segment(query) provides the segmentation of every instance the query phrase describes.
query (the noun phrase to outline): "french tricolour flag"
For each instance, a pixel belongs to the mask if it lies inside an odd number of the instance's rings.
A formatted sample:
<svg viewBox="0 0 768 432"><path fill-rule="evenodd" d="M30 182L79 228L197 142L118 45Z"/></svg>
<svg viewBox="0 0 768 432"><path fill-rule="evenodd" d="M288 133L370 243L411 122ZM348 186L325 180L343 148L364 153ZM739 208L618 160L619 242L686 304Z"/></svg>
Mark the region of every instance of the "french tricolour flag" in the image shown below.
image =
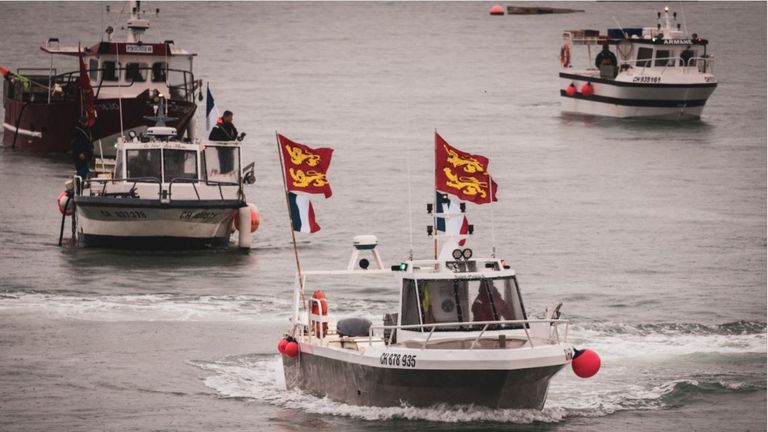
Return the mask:
<svg viewBox="0 0 768 432"><path fill-rule="evenodd" d="M219 111L215 103L209 87L207 85L206 111L206 130L207 136L211 131L216 125L216 123L220 116Z"/></svg>
<svg viewBox="0 0 768 432"><path fill-rule="evenodd" d="M313 233L319 231L321 227L316 222L314 210L308 195L304 194L299 194L292 192L288 192L289 204L293 230L298 232Z"/></svg>
<svg viewBox="0 0 768 432"><path fill-rule="evenodd" d="M457 197L438 191L436 193L436 209L438 214L444 215L436 218L437 231L445 233L447 235L454 235L458 236L468 234L468 220L464 213L461 212L460 205L461 201ZM464 246L465 238L459 241L460 246Z"/></svg>

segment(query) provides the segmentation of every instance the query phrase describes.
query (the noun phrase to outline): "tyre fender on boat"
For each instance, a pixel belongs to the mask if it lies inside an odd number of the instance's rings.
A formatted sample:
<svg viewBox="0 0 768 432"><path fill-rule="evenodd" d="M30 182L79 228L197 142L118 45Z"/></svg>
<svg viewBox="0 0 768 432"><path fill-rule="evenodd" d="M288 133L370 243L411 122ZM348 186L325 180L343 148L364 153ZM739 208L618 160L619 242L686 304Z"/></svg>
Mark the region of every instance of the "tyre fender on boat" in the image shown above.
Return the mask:
<svg viewBox="0 0 768 432"><path fill-rule="evenodd" d="M571 59L570 48L568 43L564 43L561 49L560 57L561 65L563 68L567 68L571 66Z"/></svg>
<svg viewBox="0 0 768 432"><path fill-rule="evenodd" d="M316 337L324 337L327 335L328 327L327 318L328 308L326 296L322 290L317 290L312 294L311 307L311 318L310 325L312 333ZM317 316L321 316L321 319L313 319Z"/></svg>

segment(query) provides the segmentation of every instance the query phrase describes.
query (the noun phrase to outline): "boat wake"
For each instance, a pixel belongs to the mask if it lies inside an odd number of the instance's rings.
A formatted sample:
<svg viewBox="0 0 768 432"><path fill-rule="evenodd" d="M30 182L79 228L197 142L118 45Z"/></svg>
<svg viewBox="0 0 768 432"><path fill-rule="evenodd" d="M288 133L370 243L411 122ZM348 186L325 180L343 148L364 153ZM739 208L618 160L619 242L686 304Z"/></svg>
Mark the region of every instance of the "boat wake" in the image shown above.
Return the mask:
<svg viewBox="0 0 768 432"><path fill-rule="evenodd" d="M608 324L573 328L573 340L591 341L589 347L599 351L603 359L603 369L593 380L580 380L567 368L552 379L545 410L492 409L472 406L436 406L428 408L418 408L406 406L381 408L358 407L308 395L297 390L286 390L280 356L271 354L255 354L231 356L215 362L193 361L189 363L211 373L203 382L224 397L259 401L282 407L302 410L310 413L341 416L373 421L402 419L452 423L491 422L520 424L561 422L570 417L599 417L630 410L660 410L682 405L697 398L719 394L765 391L766 342L765 323L739 322L710 326L695 324L644 325Z"/></svg>

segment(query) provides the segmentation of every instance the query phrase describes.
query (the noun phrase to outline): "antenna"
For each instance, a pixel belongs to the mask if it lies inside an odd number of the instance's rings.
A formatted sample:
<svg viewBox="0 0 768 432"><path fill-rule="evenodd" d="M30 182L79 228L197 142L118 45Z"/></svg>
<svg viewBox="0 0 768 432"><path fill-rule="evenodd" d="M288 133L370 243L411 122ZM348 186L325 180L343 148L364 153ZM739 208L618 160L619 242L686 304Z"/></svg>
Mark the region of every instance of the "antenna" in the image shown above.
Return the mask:
<svg viewBox="0 0 768 432"><path fill-rule="evenodd" d="M412 197L411 174L411 166L410 149L410 145L406 152L407 179L408 187L408 210L409 232L409 260L412 261L413 259L413 232Z"/></svg>
<svg viewBox="0 0 768 432"><path fill-rule="evenodd" d="M121 138L124 134L123 115L122 103L121 86L121 80L123 75L124 75L121 71L121 65L119 55L119 43L116 43L115 46L116 59L117 63L118 81L117 80L118 86L118 99L119 107L120 129L120 134Z"/></svg>
<svg viewBox="0 0 768 432"><path fill-rule="evenodd" d="M681 16L683 23L683 28L686 35L688 35L687 25L686 22L683 4L682 1L680 4Z"/></svg>
<svg viewBox="0 0 768 432"><path fill-rule="evenodd" d="M625 39L629 39L628 33L625 32L623 27L615 16L612 17L623 34Z"/></svg>

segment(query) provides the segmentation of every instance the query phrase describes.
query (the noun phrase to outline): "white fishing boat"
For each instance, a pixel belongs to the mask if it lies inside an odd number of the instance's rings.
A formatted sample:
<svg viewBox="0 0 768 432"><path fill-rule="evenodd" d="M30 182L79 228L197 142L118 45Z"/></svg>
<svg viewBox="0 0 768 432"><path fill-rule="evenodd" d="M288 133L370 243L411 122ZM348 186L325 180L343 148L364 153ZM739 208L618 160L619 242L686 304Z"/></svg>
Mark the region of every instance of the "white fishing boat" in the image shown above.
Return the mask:
<svg viewBox="0 0 768 432"><path fill-rule="evenodd" d="M156 108L161 115L151 118L158 123L139 135L134 131L117 140L117 156L113 172L86 179L75 176L70 185L70 196L59 195L60 208L74 212L72 224L73 237L78 244L88 246L151 249L195 248L228 245L233 229L233 222L236 218L240 229L239 242L241 247L250 247L251 232L258 228L258 214L254 206L246 203L244 185L254 182L254 164L243 167L241 163L241 135L238 140L230 142L213 142L204 140L182 141L176 139L177 129L165 125L164 104L161 97Z"/></svg>
<svg viewBox="0 0 768 432"><path fill-rule="evenodd" d="M669 8L665 7L663 18L661 12L657 13L657 25L653 27L630 27L608 28L607 34L601 35L598 30L568 30L563 33L563 44L561 48L560 92L562 112L623 118L647 118L680 119L700 117L707 101L717 86L717 81L713 73L714 58L707 51L708 41L695 33L689 34L674 12L670 18ZM603 55L600 50L606 47L610 54Z"/></svg>
<svg viewBox="0 0 768 432"><path fill-rule="evenodd" d="M472 258L472 250L447 241L438 259L418 260L410 259L386 269L378 255L376 236L357 236L354 242L355 249L346 270L303 272L294 291L295 302L291 329L279 344L287 387L348 404L368 406L430 406L438 404L484 406L493 408L542 409L545 403L550 379L577 356L581 368L577 372L586 377L598 372L600 358L592 351L577 351L568 341L568 320L559 319L560 304L547 309L544 319L531 319L524 305L516 273L505 261L497 258ZM397 313L385 315L382 325L360 317L336 318L333 313L334 291L315 291L312 297L305 300L304 292L310 279L333 277L375 277L382 274L394 276L397 283L392 292L399 297ZM372 251L372 263L367 259L357 261L360 251ZM319 286L331 286L326 281Z"/></svg>

